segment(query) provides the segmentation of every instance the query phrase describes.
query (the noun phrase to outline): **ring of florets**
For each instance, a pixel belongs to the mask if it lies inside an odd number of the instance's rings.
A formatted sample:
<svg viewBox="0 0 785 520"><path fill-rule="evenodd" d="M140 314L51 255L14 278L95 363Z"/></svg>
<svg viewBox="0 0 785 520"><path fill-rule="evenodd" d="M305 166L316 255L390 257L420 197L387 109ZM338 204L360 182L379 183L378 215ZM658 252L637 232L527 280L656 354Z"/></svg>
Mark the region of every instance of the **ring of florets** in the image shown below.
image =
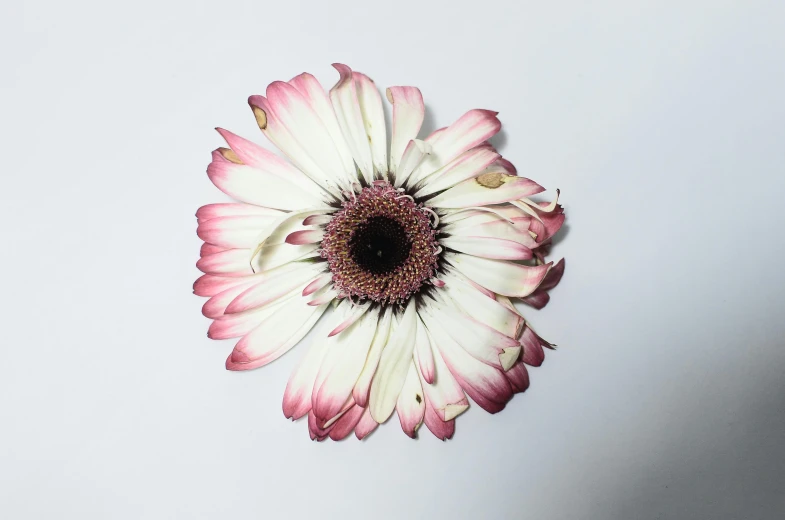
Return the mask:
<svg viewBox="0 0 785 520"><path fill-rule="evenodd" d="M340 296L360 301L369 300L383 304L404 303L437 273L441 249L436 239L437 232L432 221L437 215L422 204L416 203L412 197L398 190L386 181L375 181L372 185L361 189L359 193L349 192L341 207L326 226L320 254L327 260L334 287Z"/></svg>

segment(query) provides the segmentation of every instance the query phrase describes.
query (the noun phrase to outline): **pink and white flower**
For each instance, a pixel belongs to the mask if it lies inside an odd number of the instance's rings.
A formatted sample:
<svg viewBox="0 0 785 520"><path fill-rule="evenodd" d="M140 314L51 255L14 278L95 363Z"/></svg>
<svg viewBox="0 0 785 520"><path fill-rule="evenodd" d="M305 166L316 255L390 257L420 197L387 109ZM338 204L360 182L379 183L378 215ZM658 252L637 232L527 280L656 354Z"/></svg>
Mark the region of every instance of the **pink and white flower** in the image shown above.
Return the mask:
<svg viewBox="0 0 785 520"><path fill-rule="evenodd" d="M316 338L292 373L283 396L284 416L294 419L306 417L311 439L341 439L353 432L361 440L396 411L403 431L412 438L422 424L442 440L453 436L455 418L469 407L469 398L491 414L502 410L515 393L526 391L529 381L526 365L539 366L551 344L539 337L513 303L517 301L541 309L563 274L564 262L545 262L551 239L564 222L563 208L556 202L535 202L528 198L545 190L516 171L487 141L502 128L495 111L470 110L451 125L418 139L424 115L423 97L416 87L389 87L385 94L392 107L392 134L388 141L381 96L371 78L336 63L341 78L328 94L310 73L268 85L266 96L253 95L248 100L260 129L289 161L224 129L217 129L228 145L214 151L207 172L211 182L236 201L205 205L197 211L197 233L204 241L197 266L204 274L193 285L196 295L208 297L202 313L213 320L207 335L214 339L239 338L225 365L230 370L248 370L266 365L296 346L330 307L328 335Z"/></svg>

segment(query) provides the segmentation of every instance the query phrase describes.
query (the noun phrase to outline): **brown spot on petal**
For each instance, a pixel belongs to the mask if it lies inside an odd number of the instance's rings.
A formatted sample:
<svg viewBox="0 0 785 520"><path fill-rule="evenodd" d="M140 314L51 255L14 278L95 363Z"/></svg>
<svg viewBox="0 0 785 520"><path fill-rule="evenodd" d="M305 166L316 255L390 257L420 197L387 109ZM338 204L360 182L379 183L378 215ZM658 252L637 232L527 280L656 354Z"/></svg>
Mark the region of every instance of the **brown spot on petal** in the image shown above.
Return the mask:
<svg viewBox="0 0 785 520"><path fill-rule="evenodd" d="M422 401L422 399L420 395L418 394L416 394L415 398L417 402L417 403L421 403Z"/></svg>
<svg viewBox="0 0 785 520"><path fill-rule="evenodd" d="M226 148L222 147L218 150L224 158L234 163L239 164L243 164L241 160L233 150Z"/></svg>
<svg viewBox="0 0 785 520"><path fill-rule="evenodd" d="M388 87L386 90L386 96L388 100L390 103L394 103L393 98L392 92Z"/></svg>
<svg viewBox="0 0 785 520"><path fill-rule="evenodd" d="M258 125L262 130L266 129L267 125L267 116L264 110L257 106L251 106Z"/></svg>
<svg viewBox="0 0 785 520"><path fill-rule="evenodd" d="M482 186L491 189L495 189L503 185L505 181L502 174L498 172L490 172L479 175L475 180Z"/></svg>

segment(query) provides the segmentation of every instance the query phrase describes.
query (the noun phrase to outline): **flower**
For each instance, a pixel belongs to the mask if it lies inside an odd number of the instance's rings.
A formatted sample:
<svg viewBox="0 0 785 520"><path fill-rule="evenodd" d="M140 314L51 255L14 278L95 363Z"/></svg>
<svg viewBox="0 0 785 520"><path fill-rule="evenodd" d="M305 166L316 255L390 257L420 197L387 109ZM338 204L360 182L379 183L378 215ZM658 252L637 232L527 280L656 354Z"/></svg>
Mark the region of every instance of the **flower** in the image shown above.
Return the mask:
<svg viewBox="0 0 785 520"><path fill-rule="evenodd" d="M262 367L286 353L302 339L331 306L329 335L317 337L292 373L283 396L284 416L295 419L306 416L311 439L342 439L353 431L360 440L397 412L403 431L413 438L422 423L442 440L453 436L455 418L469 407L467 396L490 413L500 412L515 393L526 391L529 381L526 365L539 366L551 344L539 337L512 302L520 301L541 309L563 274L564 264L544 261L551 239L565 219L558 201L537 203L528 198L545 190L522 176L487 141L502 128L496 112L471 109L454 123L418 140L424 113L423 97L416 87L389 87L385 94L392 107L392 135L388 144L381 96L371 78L336 63L340 78L328 95L314 77L306 72L288 82L274 81L263 95L248 98L259 128L290 162L228 131L217 129L229 146L215 150L207 170L211 182L237 202L210 204L199 208L197 235L204 240L197 266L204 274L194 283L195 294L208 297L202 313L213 320L207 335L214 339L239 338L225 365L230 371Z"/></svg>

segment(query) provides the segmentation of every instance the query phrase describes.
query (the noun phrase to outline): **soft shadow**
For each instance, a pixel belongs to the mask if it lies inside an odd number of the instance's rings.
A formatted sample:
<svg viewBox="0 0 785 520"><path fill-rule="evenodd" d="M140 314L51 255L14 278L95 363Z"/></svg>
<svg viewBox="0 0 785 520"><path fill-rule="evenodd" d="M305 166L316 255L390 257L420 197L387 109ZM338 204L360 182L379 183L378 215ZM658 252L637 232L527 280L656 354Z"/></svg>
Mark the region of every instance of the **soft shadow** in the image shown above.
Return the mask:
<svg viewBox="0 0 785 520"><path fill-rule="evenodd" d="M497 134L493 136L489 139L489 143L498 151L503 154L507 144L508 138L506 130L503 127Z"/></svg>
<svg viewBox="0 0 785 520"><path fill-rule="evenodd" d="M428 105L425 105L424 119L419 134L423 139L435 131L437 128L433 111Z"/></svg>
<svg viewBox="0 0 785 520"><path fill-rule="evenodd" d="M585 518L603 518L609 520L701 519L724 520L738 519L779 520L785 518L785 443L782 438L785 431L785 380L765 380L758 387L757 394L745 396L748 404L741 413L728 416L723 425L714 425L713 431L708 431L709 426L689 430L689 424L684 432L674 434L665 448L650 452L648 464L638 464L628 468L626 475L619 475L619 482L625 483L604 499L596 511L587 511Z"/></svg>

